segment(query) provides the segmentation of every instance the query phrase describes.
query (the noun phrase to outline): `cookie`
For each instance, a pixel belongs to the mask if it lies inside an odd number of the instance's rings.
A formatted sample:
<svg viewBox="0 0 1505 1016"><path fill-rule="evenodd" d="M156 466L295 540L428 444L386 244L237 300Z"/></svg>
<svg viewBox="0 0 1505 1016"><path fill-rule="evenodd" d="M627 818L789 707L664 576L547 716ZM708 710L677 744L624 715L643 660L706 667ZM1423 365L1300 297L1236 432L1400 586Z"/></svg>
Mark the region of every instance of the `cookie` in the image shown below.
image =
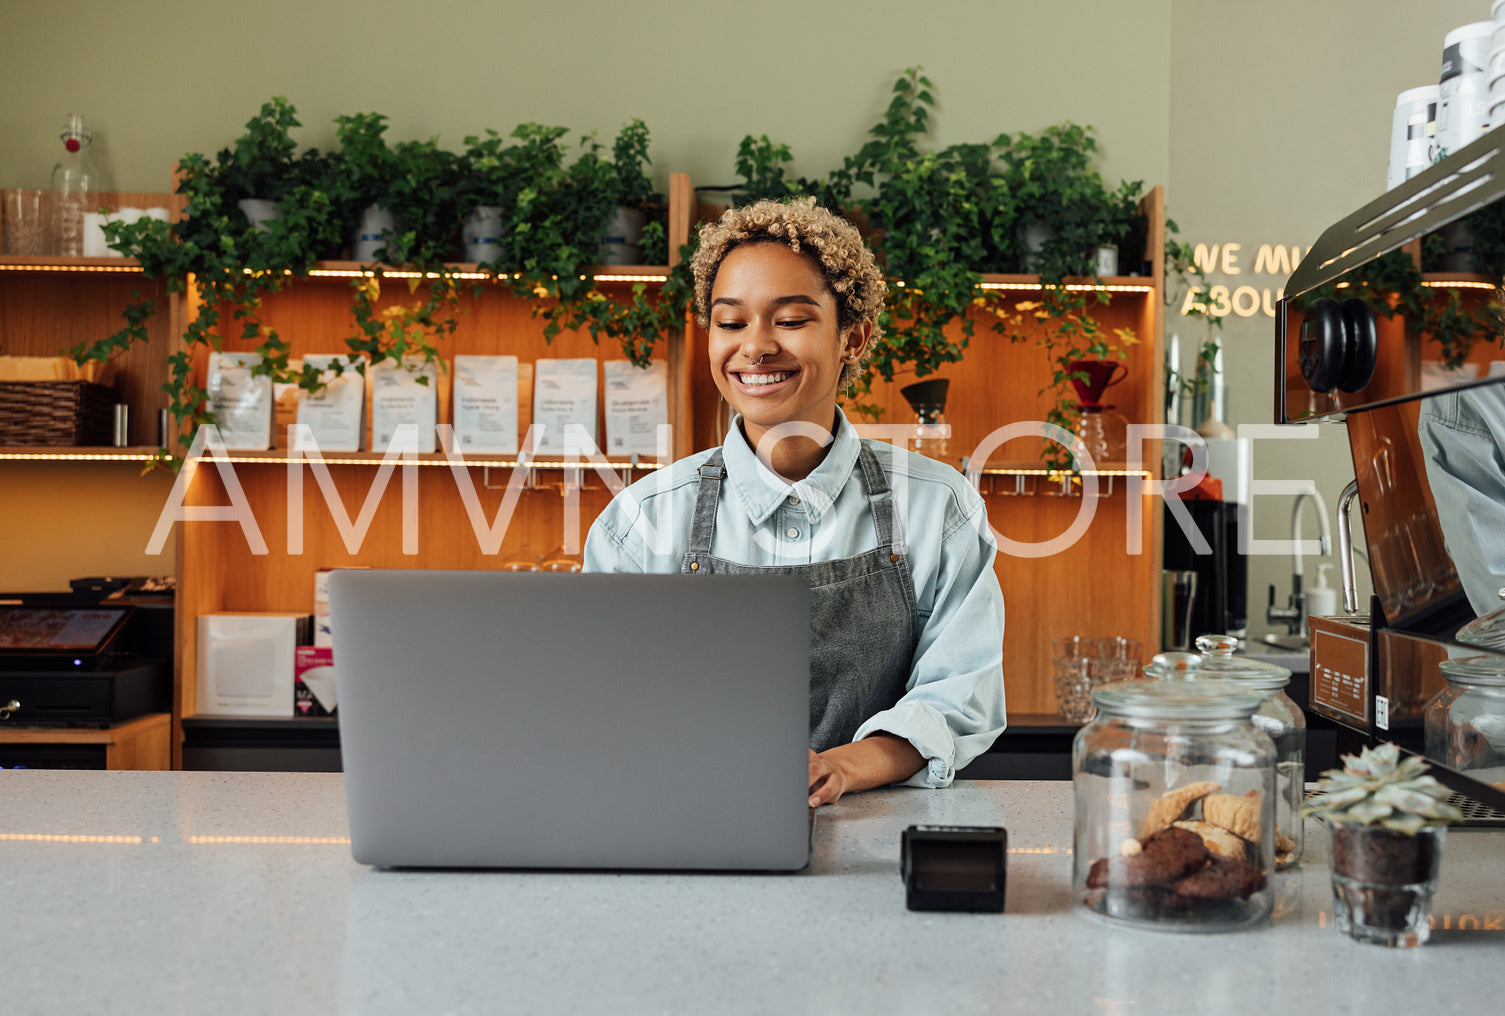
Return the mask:
<svg viewBox="0 0 1505 1016"><path fill-rule="evenodd" d="M1183 829L1167 828L1142 841L1140 852L1095 860L1089 870L1086 883L1088 888L1136 888L1163 887L1202 866L1209 855L1200 837Z"/></svg>
<svg viewBox="0 0 1505 1016"><path fill-rule="evenodd" d="M1205 866L1175 882L1172 888L1174 893L1181 896L1207 900L1243 899L1264 887L1265 879L1261 870L1249 862L1215 855Z"/></svg>
<svg viewBox="0 0 1505 1016"><path fill-rule="evenodd" d="M1151 802L1150 809L1141 828L1141 840L1172 825L1195 801L1221 789L1221 785L1210 781L1200 781L1165 792Z"/></svg>
<svg viewBox="0 0 1505 1016"><path fill-rule="evenodd" d="M1260 804L1258 792L1252 792L1252 796L1237 796L1226 794L1212 794L1203 799L1202 814L1204 820L1229 831L1254 843L1260 843L1262 839Z"/></svg>
<svg viewBox="0 0 1505 1016"><path fill-rule="evenodd" d="M1244 841L1229 831L1205 821L1197 820L1185 820L1174 823L1174 827L1188 830L1198 835L1212 854L1237 860L1244 860L1246 855Z"/></svg>
<svg viewBox="0 0 1505 1016"><path fill-rule="evenodd" d="M1207 860L1209 852L1201 837L1187 830L1170 827L1153 834L1142 841L1143 850L1139 857L1148 859L1165 869L1169 876L1163 882L1172 881L1200 868Z"/></svg>

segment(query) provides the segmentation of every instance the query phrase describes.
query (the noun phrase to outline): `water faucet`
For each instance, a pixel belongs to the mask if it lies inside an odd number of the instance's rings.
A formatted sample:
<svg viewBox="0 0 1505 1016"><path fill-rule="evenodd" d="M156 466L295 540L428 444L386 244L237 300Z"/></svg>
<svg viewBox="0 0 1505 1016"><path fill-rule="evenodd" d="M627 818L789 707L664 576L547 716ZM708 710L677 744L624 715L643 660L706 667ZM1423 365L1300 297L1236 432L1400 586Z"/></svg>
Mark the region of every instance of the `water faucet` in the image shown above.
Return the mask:
<svg viewBox="0 0 1505 1016"><path fill-rule="evenodd" d="M1318 556L1326 556L1331 553L1332 542L1325 501L1316 489L1296 495L1291 518L1292 568L1291 593L1286 607L1276 607L1276 587L1271 584L1267 609L1267 621L1272 624L1284 623L1289 635L1305 635L1306 621L1303 587L1304 567L1301 547L1302 537L1302 510L1306 501L1310 500L1315 508L1319 524Z"/></svg>

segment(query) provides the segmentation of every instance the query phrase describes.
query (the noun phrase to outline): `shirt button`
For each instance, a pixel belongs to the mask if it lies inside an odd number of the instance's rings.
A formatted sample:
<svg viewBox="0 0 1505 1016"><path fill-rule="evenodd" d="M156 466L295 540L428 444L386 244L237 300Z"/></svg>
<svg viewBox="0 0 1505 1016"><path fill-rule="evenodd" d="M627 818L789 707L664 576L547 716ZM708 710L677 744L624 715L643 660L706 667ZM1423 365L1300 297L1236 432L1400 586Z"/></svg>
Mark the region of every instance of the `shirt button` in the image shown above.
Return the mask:
<svg viewBox="0 0 1505 1016"><path fill-rule="evenodd" d="M800 499L796 496L792 495L787 498L787 503L792 506L798 505L800 503Z"/></svg>
<svg viewBox="0 0 1505 1016"><path fill-rule="evenodd" d="M786 530L786 535L792 539L796 539L799 537L800 533L798 529L793 527Z"/></svg>

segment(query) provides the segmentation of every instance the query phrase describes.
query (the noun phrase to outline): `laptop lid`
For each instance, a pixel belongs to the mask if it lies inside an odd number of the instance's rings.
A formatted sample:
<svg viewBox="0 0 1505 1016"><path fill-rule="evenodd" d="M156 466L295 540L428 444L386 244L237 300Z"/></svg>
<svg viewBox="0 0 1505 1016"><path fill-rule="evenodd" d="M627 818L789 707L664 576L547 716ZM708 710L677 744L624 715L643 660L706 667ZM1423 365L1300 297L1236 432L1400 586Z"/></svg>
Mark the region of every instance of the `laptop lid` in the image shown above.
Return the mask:
<svg viewBox="0 0 1505 1016"><path fill-rule="evenodd" d="M799 576L710 576L516 573L485 571L339 570L330 576L330 609L349 823L355 860L381 866L795 870L808 860L808 586Z"/></svg>

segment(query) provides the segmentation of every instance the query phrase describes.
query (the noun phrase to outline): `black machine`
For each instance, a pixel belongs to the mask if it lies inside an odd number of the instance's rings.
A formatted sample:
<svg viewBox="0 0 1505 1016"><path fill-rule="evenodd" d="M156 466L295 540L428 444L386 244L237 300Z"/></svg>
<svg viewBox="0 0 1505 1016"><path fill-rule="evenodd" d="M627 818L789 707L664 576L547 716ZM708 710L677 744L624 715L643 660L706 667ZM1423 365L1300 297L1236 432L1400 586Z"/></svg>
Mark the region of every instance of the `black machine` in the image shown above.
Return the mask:
<svg viewBox="0 0 1505 1016"><path fill-rule="evenodd" d="M28 594L0 596L0 726L54 727L69 726L105 727L136 716L170 710L173 634L172 596L123 596L104 602L83 602L100 598L87 594Z"/></svg>

